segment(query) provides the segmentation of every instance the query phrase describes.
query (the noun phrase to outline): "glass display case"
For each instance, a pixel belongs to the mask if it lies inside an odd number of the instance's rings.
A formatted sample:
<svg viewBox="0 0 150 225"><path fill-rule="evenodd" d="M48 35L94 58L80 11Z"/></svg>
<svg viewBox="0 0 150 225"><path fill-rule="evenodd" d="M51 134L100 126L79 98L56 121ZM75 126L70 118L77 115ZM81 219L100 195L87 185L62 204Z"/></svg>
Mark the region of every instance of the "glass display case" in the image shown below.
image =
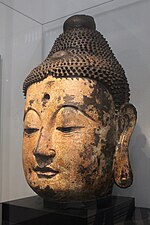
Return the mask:
<svg viewBox="0 0 150 225"><path fill-rule="evenodd" d="M136 207L135 216L136 220L142 221L139 215L146 213L148 215L149 211L141 208L150 208L150 197L149 193L150 181L149 177L150 165L150 147L149 125L150 103L149 98L150 92L149 88L150 78L149 74L150 68L149 60L150 56L149 39L150 32L149 25L149 19L150 2L147 0L128 0L124 1L118 0L84 1L54 1L53 4L48 1L28 1L25 3L16 0L10 1L0 1L0 53L1 57L0 64L0 91L1 95L0 100L0 193L0 202L9 202L20 199L36 195L28 186L25 179L22 164L22 147L24 95L23 97L22 90L23 81L30 71L44 60L48 54L55 40L62 31L62 25L67 18L71 15L80 14L85 14L93 16L96 22L97 30L101 32L108 41L114 52L117 58L125 70L127 78L129 82L131 91L131 101L136 107L138 114L138 121L130 143L130 157L134 179L133 184L130 188L122 190L115 186L113 193L116 196L121 196L134 198ZM148 217L144 216L145 220L149 221Z"/></svg>

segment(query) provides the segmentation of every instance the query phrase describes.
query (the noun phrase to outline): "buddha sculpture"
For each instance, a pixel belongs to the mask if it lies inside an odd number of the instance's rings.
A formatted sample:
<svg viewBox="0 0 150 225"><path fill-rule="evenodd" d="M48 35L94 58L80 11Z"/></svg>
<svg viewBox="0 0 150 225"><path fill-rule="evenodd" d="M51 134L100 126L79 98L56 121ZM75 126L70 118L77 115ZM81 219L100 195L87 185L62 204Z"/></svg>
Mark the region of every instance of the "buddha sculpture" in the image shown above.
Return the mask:
<svg viewBox="0 0 150 225"><path fill-rule="evenodd" d="M31 188L39 195L45 199L70 200L85 200L107 196L111 194L114 182L120 187L125 188L131 186L133 178L129 158L128 146L130 138L134 129L136 121L136 109L129 101L130 92L129 87L125 73L122 67L117 60L107 42L101 34L96 29L95 23L92 17L84 15L78 15L71 17L65 21L63 29L64 31L56 40L47 58L28 75L24 82L23 91L26 98L24 118L23 153L23 165L26 179Z"/></svg>

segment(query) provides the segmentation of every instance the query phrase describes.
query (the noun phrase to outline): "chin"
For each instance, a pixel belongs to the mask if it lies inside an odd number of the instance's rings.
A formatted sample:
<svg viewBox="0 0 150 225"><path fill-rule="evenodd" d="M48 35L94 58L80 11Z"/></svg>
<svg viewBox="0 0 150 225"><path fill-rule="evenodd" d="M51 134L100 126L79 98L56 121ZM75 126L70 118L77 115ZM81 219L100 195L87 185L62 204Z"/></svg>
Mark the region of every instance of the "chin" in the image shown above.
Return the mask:
<svg viewBox="0 0 150 225"><path fill-rule="evenodd" d="M102 198L110 196L112 192L112 186L107 189L103 190L103 187L101 190L101 188L97 190L92 190L92 188L88 190L83 190L85 189L79 190L75 190L69 189L65 190L59 189L53 189L49 186L47 185L46 187L42 189L40 186L32 187L31 187L33 190L35 192L41 197L45 200L48 201L65 202L83 201L88 201Z"/></svg>

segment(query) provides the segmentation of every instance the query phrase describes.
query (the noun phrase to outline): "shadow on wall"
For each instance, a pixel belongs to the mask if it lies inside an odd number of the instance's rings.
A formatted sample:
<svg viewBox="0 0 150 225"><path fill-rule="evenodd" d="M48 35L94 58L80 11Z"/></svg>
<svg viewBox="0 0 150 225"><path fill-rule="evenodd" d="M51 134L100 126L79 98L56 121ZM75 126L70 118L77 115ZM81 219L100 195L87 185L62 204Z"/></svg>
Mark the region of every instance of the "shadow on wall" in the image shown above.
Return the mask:
<svg viewBox="0 0 150 225"><path fill-rule="evenodd" d="M126 196L135 197L136 207L141 207L150 208L150 196L149 192L150 188L150 147L146 137L145 134L143 134L141 129L139 125L137 124L131 139L130 144L129 150L130 152L130 159L134 178L132 186L126 189L121 189L115 186L114 189L113 194L118 195Z"/></svg>

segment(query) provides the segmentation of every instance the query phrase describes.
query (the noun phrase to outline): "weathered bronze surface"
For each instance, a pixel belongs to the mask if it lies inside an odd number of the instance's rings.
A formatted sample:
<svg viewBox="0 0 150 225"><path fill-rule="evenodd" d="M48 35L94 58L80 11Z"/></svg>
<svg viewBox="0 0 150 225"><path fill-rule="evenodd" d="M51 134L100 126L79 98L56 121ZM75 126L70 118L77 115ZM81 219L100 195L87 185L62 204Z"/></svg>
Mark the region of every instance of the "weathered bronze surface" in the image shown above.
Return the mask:
<svg viewBox="0 0 150 225"><path fill-rule="evenodd" d="M105 196L111 193L114 181L119 187L127 187L131 185L132 181L132 173L129 160L128 147L129 141L136 122L136 111L133 105L129 104L129 86L123 69L115 57L107 42L100 33L96 30L93 18L85 15L80 15L69 18L64 24L64 31L55 42L53 47L47 58L29 74L24 83L23 90L26 97L24 120L23 155L23 164L26 178L28 183L35 192L41 196L48 199L53 198L61 200L82 200Z"/></svg>

